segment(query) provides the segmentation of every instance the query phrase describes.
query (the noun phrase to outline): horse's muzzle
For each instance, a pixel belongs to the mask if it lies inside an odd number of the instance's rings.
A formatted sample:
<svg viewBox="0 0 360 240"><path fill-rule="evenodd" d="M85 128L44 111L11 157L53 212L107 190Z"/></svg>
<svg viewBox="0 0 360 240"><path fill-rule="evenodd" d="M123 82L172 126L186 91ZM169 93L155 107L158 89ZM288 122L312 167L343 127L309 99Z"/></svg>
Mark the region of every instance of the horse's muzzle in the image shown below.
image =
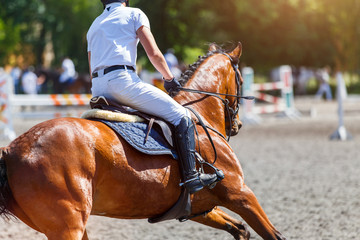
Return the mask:
<svg viewBox="0 0 360 240"><path fill-rule="evenodd" d="M243 124L242 124L241 120L237 119L234 119L234 120L231 130L231 136L233 136L237 135Z"/></svg>

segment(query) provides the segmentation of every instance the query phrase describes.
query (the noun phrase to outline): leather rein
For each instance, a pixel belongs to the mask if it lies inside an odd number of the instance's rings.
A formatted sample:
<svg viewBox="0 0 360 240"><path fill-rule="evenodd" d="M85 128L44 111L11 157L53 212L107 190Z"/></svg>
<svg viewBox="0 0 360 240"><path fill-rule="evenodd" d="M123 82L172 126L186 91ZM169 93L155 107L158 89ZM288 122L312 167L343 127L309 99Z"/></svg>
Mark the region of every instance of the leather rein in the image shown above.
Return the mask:
<svg viewBox="0 0 360 240"><path fill-rule="evenodd" d="M206 127L216 132L221 136L228 141L230 140L231 132L234 120L239 112L241 99L253 100L256 99L252 96L241 96L241 92L240 89L241 85L240 80L240 75L237 64L233 63L233 59L228 54L224 53L221 53L224 55L229 58L230 61L235 73L235 79L237 87L237 91L236 95L223 93L214 92L197 90L195 89L183 88L178 88L179 90L189 92L202 94L215 97L221 100L224 104L227 117L228 121L229 121L227 134L228 133L227 139L225 136L215 129L211 127L208 126ZM233 97L237 98L236 99L231 106L230 104L229 106L229 100L225 98L225 99L220 96Z"/></svg>
<svg viewBox="0 0 360 240"><path fill-rule="evenodd" d="M235 78L237 89L236 95L214 92L197 90L195 89L183 88L178 88L178 90L189 92L202 94L215 97L219 99L223 102L229 123L228 135L226 138L224 135L214 128L205 124L202 120L200 116L196 111L189 107L185 107L188 109L198 118L198 122L202 127L207 135L213 148L215 154L215 158L212 165L216 163L217 155L216 149L208 130L209 129L215 132L225 139L227 141L231 140L230 139L232 126L240 108L240 100L243 99L252 100L256 99L252 96L241 96L240 87L241 87L240 78L240 74L238 69L238 65L234 63L232 57L225 53L221 53L228 57L231 62L231 64L235 73ZM225 99L220 96L235 97L236 99L233 104L229 105L229 100L225 98Z"/></svg>

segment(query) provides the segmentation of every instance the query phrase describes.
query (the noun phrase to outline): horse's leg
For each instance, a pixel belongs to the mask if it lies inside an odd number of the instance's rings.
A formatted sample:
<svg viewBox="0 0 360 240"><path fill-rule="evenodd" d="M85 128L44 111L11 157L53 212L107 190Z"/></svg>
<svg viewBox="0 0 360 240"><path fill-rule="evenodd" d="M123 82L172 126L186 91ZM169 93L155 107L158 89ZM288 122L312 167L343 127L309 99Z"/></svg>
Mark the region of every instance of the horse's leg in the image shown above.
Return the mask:
<svg viewBox="0 0 360 240"><path fill-rule="evenodd" d="M85 228L84 234L82 240L89 240L89 238L88 238L86 229Z"/></svg>
<svg viewBox="0 0 360 240"><path fill-rule="evenodd" d="M19 219L25 223L27 225L37 231L41 232L39 228L36 226L34 224L30 219L20 207L15 201L9 201L8 206L12 214L13 214Z"/></svg>
<svg viewBox="0 0 360 240"><path fill-rule="evenodd" d="M215 207L212 211L205 216L200 216L193 219L192 220L205 225L215 228L227 231L228 232L237 240L246 240L250 239L250 234L246 227L242 222L231 217L220 209Z"/></svg>
<svg viewBox="0 0 360 240"><path fill-rule="evenodd" d="M88 240L87 234L85 229L88 218L90 214L91 208L89 205L89 199L86 199L86 196L82 197L78 195L73 198L69 196L66 196L58 198L52 198L51 202L37 202L37 204L43 204L41 207L41 212L36 213L31 211L31 216L32 220L48 238L50 240L82 240L80 239ZM75 194L70 189L68 194ZM67 193L63 193L61 194L67 195ZM53 192L48 195L54 194ZM50 191L44 191L48 193Z"/></svg>
<svg viewBox="0 0 360 240"><path fill-rule="evenodd" d="M92 204L91 185L90 181L77 176L67 176L66 180L62 177L56 176L54 172L54 178L60 177L60 179L53 180L52 184L45 183L38 188L32 188L31 181L26 180L22 181L18 180L17 185L12 187L13 195L18 205L22 210L24 214L19 214L19 218L30 226L46 235L49 240L76 240L87 239L87 234L85 233L85 226L91 211ZM38 175L29 176L27 174L23 179L34 179L38 182L45 182L39 173ZM59 182L63 183L62 186L56 186ZM16 178L21 179L19 174ZM30 181L30 186L26 183ZM19 213L18 210L15 214Z"/></svg>
<svg viewBox="0 0 360 240"><path fill-rule="evenodd" d="M39 227L39 230L47 236L49 240L78 240L82 239L84 240L88 240L85 227L90 211L82 208L75 200L64 199L59 198L58 200L54 199L52 203L39 201L37 202L32 202L33 206L37 204L41 204L41 210L36 212L31 210L27 211L27 213L30 217L33 222ZM85 205L88 203L81 203Z"/></svg>
<svg viewBox="0 0 360 240"><path fill-rule="evenodd" d="M263 210L254 194L249 187L243 184L240 189L233 189L229 190L230 193L225 200L224 206L230 210L236 212L264 239L269 240L277 240L286 239L282 235L272 224Z"/></svg>

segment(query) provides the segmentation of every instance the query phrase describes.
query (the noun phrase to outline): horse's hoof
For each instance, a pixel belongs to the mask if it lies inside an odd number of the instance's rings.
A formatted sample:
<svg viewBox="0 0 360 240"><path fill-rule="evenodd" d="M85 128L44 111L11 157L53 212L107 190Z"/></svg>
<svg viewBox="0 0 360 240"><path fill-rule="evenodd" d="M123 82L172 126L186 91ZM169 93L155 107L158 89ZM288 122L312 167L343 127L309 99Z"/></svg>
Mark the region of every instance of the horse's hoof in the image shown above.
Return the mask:
<svg viewBox="0 0 360 240"><path fill-rule="evenodd" d="M236 237L234 237L238 240L249 240L251 235L250 234L250 230L249 232L248 228L246 224L236 224L236 226L239 230L240 231L240 235Z"/></svg>

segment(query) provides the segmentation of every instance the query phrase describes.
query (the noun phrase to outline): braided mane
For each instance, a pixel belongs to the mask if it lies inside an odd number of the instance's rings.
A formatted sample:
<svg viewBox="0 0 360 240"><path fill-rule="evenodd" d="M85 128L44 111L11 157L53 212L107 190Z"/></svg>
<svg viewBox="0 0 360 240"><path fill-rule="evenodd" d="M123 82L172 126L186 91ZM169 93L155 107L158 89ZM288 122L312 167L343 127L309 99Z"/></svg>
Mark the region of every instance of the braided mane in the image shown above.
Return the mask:
<svg viewBox="0 0 360 240"><path fill-rule="evenodd" d="M190 65L188 67L181 75L177 80L178 80L181 86L185 86L185 85L193 76L196 71L203 62L208 58L216 54L224 54L228 52L228 51L216 44L213 43L209 44L210 48L215 50L210 50L203 56L199 56L197 61ZM231 59L232 63L237 65L239 60L240 59ZM174 92L169 95L172 97L176 96L179 92L175 93Z"/></svg>
<svg viewBox="0 0 360 240"><path fill-rule="evenodd" d="M216 49L217 50L207 52L207 54L203 56L199 56L197 61L189 66L187 70L181 74L181 75L178 80L182 87L183 86L184 86L192 77L200 65L209 57L216 54L226 52L222 49L220 48Z"/></svg>

